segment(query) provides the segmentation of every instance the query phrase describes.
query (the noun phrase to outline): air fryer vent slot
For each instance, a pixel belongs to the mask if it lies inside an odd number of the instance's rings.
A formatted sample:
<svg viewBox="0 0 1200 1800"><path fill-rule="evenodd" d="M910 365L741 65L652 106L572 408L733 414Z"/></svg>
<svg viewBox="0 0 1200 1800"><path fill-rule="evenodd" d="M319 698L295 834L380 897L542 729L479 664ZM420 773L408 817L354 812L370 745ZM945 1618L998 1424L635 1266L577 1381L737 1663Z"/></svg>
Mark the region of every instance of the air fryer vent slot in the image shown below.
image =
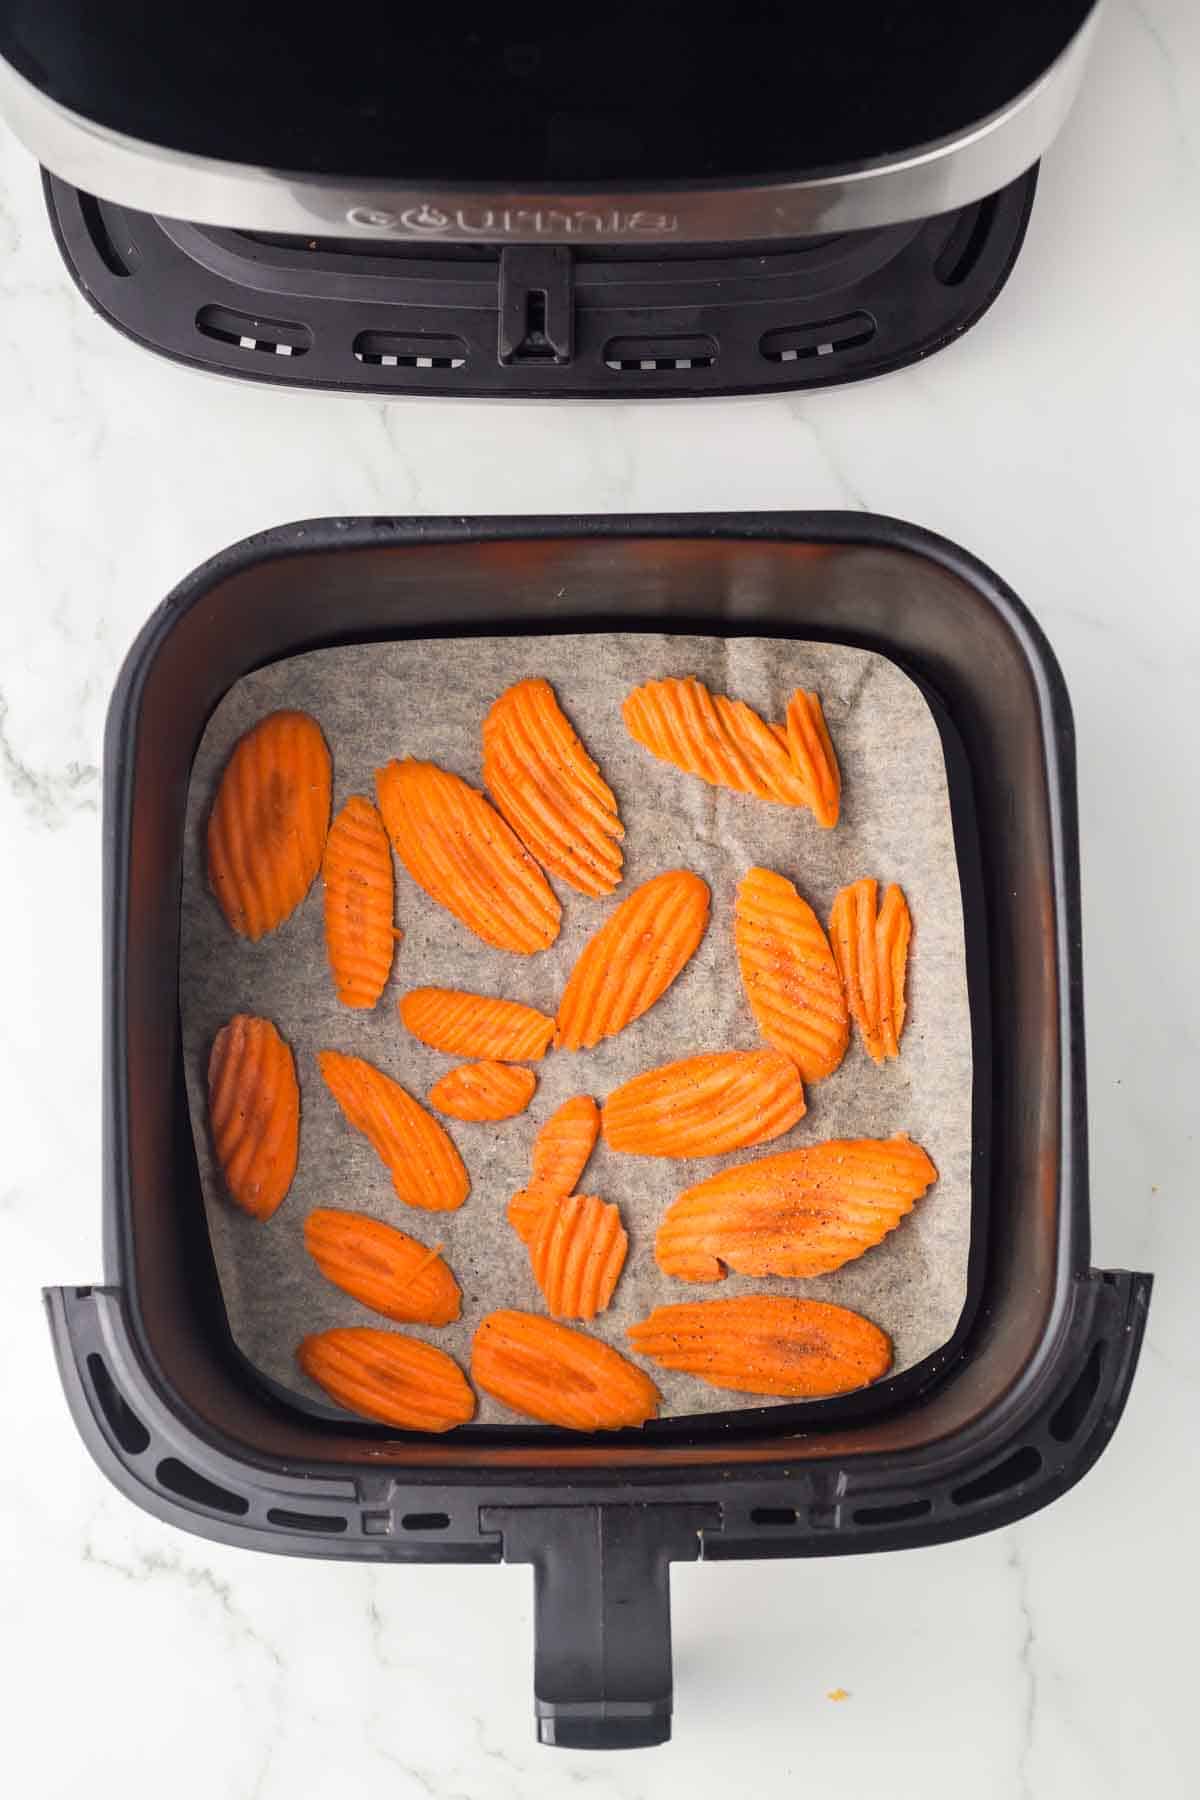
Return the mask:
<svg viewBox="0 0 1200 1800"><path fill-rule="evenodd" d="M1077 1379L1051 1416L1048 1425L1050 1436L1060 1443L1069 1442L1077 1433L1085 1420L1099 1387L1106 1345L1103 1340L1098 1340L1094 1345Z"/></svg>
<svg viewBox="0 0 1200 1800"><path fill-rule="evenodd" d="M760 339L760 353L769 361L780 363L833 355L868 344L876 333L876 321L866 312L857 312L837 318L814 322L800 327L779 329L768 332Z"/></svg>
<svg viewBox="0 0 1200 1800"><path fill-rule="evenodd" d="M609 369L621 372L685 371L689 369L705 369L713 366L718 357L718 347L714 338L704 335L688 337L613 338L605 346L602 358Z"/></svg>
<svg viewBox="0 0 1200 1800"><path fill-rule="evenodd" d="M80 194L80 211L89 236L98 256L110 274L122 279L128 278L136 272L141 260L140 254L130 232L124 232L120 248L116 243L99 201L89 195Z"/></svg>
<svg viewBox="0 0 1200 1800"><path fill-rule="evenodd" d="M934 276L945 287L958 287L968 278L983 252L991 235L998 199L994 194L958 217L949 236L934 263Z"/></svg>
<svg viewBox="0 0 1200 1800"><path fill-rule="evenodd" d="M206 305L198 311L195 318L196 329L202 335L217 341L235 346L242 350L280 356L302 356L312 347L312 334L308 327L298 323L243 314L218 305Z"/></svg>
<svg viewBox="0 0 1200 1800"><path fill-rule="evenodd" d="M102 1358L93 1352L86 1360L98 1404L118 1444L128 1455L139 1455L150 1445L150 1434L117 1389Z"/></svg>
<svg viewBox="0 0 1200 1800"><path fill-rule="evenodd" d="M1042 1469L1042 1456L1032 1445L1023 1447L978 1477L952 1490L951 1499L956 1506L966 1506L999 1496L1035 1477Z"/></svg>
<svg viewBox="0 0 1200 1800"><path fill-rule="evenodd" d="M361 363L385 367L454 370L466 367L468 345L459 337L367 331L358 334L353 341L353 355Z"/></svg>
<svg viewBox="0 0 1200 1800"><path fill-rule="evenodd" d="M750 1517L753 1524L774 1527L792 1527L798 1523L800 1516L797 1509L789 1507L759 1507L751 1510Z"/></svg>
<svg viewBox="0 0 1200 1800"><path fill-rule="evenodd" d="M157 1465L156 1476L161 1485L176 1495L212 1510L239 1516L245 1515L249 1509L249 1502L242 1496L222 1487L175 1458L165 1458Z"/></svg>
<svg viewBox="0 0 1200 1800"><path fill-rule="evenodd" d="M429 1512L427 1513L410 1513L403 1515L401 1522L402 1528L407 1531L438 1531L448 1529L451 1523L450 1516L444 1512Z"/></svg>
<svg viewBox="0 0 1200 1800"><path fill-rule="evenodd" d="M286 1529L324 1534L336 1534L347 1530L347 1520L343 1515L315 1514L273 1508L268 1510L267 1517L269 1523Z"/></svg>
<svg viewBox="0 0 1200 1800"><path fill-rule="evenodd" d="M927 1499L918 1499L907 1502L901 1502L890 1505L866 1506L855 1509L853 1518L855 1525L882 1526L905 1523L925 1516L932 1510L932 1503Z"/></svg>

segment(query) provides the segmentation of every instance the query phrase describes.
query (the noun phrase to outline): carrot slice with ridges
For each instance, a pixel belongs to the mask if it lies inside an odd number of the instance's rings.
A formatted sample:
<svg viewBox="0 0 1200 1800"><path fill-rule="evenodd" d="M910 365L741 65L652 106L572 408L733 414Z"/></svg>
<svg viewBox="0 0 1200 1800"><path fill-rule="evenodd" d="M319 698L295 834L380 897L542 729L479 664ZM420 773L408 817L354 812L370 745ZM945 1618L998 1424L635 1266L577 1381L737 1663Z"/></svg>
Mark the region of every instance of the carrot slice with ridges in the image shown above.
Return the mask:
<svg viewBox="0 0 1200 1800"><path fill-rule="evenodd" d="M396 1194L407 1205L426 1210L453 1210L461 1206L469 1191L469 1178L457 1150L441 1124L400 1085L364 1060L328 1049L317 1054L322 1076L351 1126L364 1134L389 1171Z"/></svg>
<svg viewBox="0 0 1200 1800"><path fill-rule="evenodd" d="M689 1373L715 1388L786 1398L815 1398L855 1391L882 1377L892 1365L892 1345L886 1334L860 1314L833 1304L779 1296L749 1296L659 1306L626 1332L634 1351L669 1369Z"/></svg>
<svg viewBox="0 0 1200 1800"><path fill-rule="evenodd" d="M683 1059L644 1072L616 1089L605 1103L602 1118L605 1140L611 1149L641 1155L683 1157L711 1156L767 1142L790 1130L806 1112L802 1083L794 1061L774 1049L710 1053Z"/></svg>
<svg viewBox="0 0 1200 1800"><path fill-rule="evenodd" d="M556 1023L549 1016L519 1002L439 987L423 987L409 990L398 1003L401 1020L410 1033L429 1046L445 1053L481 1059L523 1062L541 1060L553 1036Z"/></svg>
<svg viewBox="0 0 1200 1800"><path fill-rule="evenodd" d="M211 1049L208 1070L209 1112L214 1149L230 1196L241 1209L261 1220L270 1219L286 1195L297 1168L299 1138L299 1092L291 1049L269 1020L239 1013L217 1033Z"/></svg>
<svg viewBox="0 0 1200 1800"><path fill-rule="evenodd" d="M304 1223L304 1245L325 1278L369 1308L397 1322L444 1326L460 1317L461 1293L457 1282L440 1254L440 1247L429 1248L403 1232L364 1213L320 1207L309 1214Z"/></svg>
<svg viewBox="0 0 1200 1800"><path fill-rule="evenodd" d="M479 1061L450 1071L433 1084L428 1095L430 1104L445 1115L469 1122L495 1122L514 1117L526 1109L536 1088L537 1078L530 1070L493 1061Z"/></svg>
<svg viewBox="0 0 1200 1800"><path fill-rule="evenodd" d="M594 1147L600 1128L600 1110L590 1096L578 1095L563 1103L542 1126L534 1141L531 1159L531 1178L527 1187L513 1196L507 1210L508 1221L524 1243L531 1242L545 1206L573 1194Z"/></svg>
<svg viewBox="0 0 1200 1800"><path fill-rule="evenodd" d="M238 740L219 781L207 828L207 865L210 888L232 930L254 942L279 927L304 899L321 865L329 822L332 781L331 758L318 724L306 713L280 710L265 717Z"/></svg>
<svg viewBox="0 0 1200 1800"><path fill-rule="evenodd" d="M621 879L623 860L618 841L624 834L614 795L562 711L551 685L540 677L516 682L497 699L485 718L482 735L484 782L497 808L527 848L544 867L587 895L598 897L611 893Z"/></svg>
<svg viewBox="0 0 1200 1800"><path fill-rule="evenodd" d="M710 783L776 803L800 806L807 805L807 791L776 728L763 721L745 702L714 694L694 676L647 682L629 693L622 707L628 733L655 756Z"/></svg>
<svg viewBox="0 0 1200 1800"><path fill-rule="evenodd" d="M629 1242L617 1206L590 1195L574 1194L545 1205L529 1245L531 1269L551 1313L557 1317L589 1320L608 1306L625 1262Z"/></svg>
<svg viewBox="0 0 1200 1800"><path fill-rule="evenodd" d="M897 1056L906 1013L905 990L908 951L911 935L911 919L903 891L893 884L886 891L882 907L877 908L877 883L865 878L841 890L835 901L830 921L834 950L850 1007L871 1057L878 1063Z"/></svg>
<svg viewBox="0 0 1200 1800"><path fill-rule="evenodd" d="M688 870L673 870L652 878L628 895L584 947L567 982L558 1008L556 1042L563 1049L591 1048L603 1038L614 1035L647 1011L676 979L698 946L708 922L709 891L703 879Z"/></svg>
<svg viewBox="0 0 1200 1800"><path fill-rule="evenodd" d="M798 688L791 698L787 712L787 742L793 766L808 795L808 803L819 825L825 828L836 827L840 811L840 771L818 694Z"/></svg>
<svg viewBox="0 0 1200 1800"><path fill-rule="evenodd" d="M760 1032L772 1046L794 1060L806 1084L825 1078L841 1064L849 1041L849 1017L843 984L830 944L816 914L785 876L754 866L739 883L735 907L734 939L741 980Z"/></svg>
<svg viewBox="0 0 1200 1800"><path fill-rule="evenodd" d="M655 1254L663 1273L694 1282L724 1279L724 1266L746 1275L804 1277L832 1272L879 1243L903 1218L938 1176L926 1152L902 1134L890 1139L831 1140L729 1168L685 1191L667 1208L657 1232Z"/></svg>
<svg viewBox="0 0 1200 1800"><path fill-rule="evenodd" d="M903 891L894 884L888 887L876 919L875 934L876 961L880 1016L880 1034L886 1056L893 1058L899 1056L899 1041L906 1017L905 989L908 949L911 936L911 919Z"/></svg>
<svg viewBox="0 0 1200 1800"><path fill-rule="evenodd" d="M873 879L865 878L842 889L835 898L830 918L830 939L851 1014L858 1026L869 1054L877 1064L884 1059L885 1051L880 1025L878 979L875 938L877 884Z"/></svg>
<svg viewBox="0 0 1200 1800"><path fill-rule="evenodd" d="M325 941L328 959L339 1001L350 1008L373 1009L389 979L398 932L394 925L394 879L388 838L376 808L361 795L352 795L340 810L330 828L323 859Z"/></svg>
<svg viewBox="0 0 1200 1800"><path fill-rule="evenodd" d="M502 1309L485 1316L473 1339L471 1371L475 1383L510 1409L542 1422L582 1431L606 1430L642 1424L655 1415L660 1397L654 1382L621 1354L589 1334L537 1315Z"/></svg>
<svg viewBox="0 0 1200 1800"><path fill-rule="evenodd" d="M405 1429L439 1433L468 1422L475 1414L475 1397L457 1363L445 1352L405 1334L372 1327L337 1328L305 1337L295 1353L303 1372L346 1410Z"/></svg>
<svg viewBox="0 0 1200 1800"><path fill-rule="evenodd" d="M542 872L512 830L480 792L459 777L431 763L406 758L376 770L376 796L392 844L412 879L489 946L529 955L549 947L558 936L561 914L559 903Z"/></svg>

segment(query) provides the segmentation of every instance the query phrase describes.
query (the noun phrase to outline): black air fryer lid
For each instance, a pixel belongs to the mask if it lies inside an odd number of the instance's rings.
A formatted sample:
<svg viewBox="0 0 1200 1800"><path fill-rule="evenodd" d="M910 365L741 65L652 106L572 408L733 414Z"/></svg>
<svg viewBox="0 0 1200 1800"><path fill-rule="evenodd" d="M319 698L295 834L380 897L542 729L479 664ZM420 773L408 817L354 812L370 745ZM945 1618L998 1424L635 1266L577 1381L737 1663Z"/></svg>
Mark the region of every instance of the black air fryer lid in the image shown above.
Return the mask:
<svg viewBox="0 0 1200 1800"><path fill-rule="evenodd" d="M973 6L963 0L856 0L854 5L761 0L754 4L610 3L598 8L519 12L493 5L424 9L376 0L344 10L269 0L193 14L139 0L105 0L102 30L90 0L24 0L0 24L0 54L56 102L114 131L168 149L260 167L384 180L506 184L676 182L812 172L886 157L969 129L1007 106L1054 63L1092 10L1091 0L1036 0Z"/></svg>

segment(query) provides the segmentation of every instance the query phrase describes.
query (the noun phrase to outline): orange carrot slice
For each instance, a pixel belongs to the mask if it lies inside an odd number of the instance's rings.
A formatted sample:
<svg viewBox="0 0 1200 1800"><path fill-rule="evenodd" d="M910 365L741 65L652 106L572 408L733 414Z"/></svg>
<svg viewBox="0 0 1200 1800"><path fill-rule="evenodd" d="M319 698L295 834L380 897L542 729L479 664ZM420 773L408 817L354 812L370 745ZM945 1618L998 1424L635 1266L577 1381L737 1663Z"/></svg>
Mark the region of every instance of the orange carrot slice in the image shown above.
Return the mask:
<svg viewBox="0 0 1200 1800"><path fill-rule="evenodd" d="M330 754L316 720L302 712L280 711L268 715L238 740L221 777L207 827L208 882L228 923L236 933L255 941L282 924L305 897L319 869L329 824L332 778Z"/></svg>
<svg viewBox="0 0 1200 1800"><path fill-rule="evenodd" d="M394 879L388 839L377 810L363 796L351 795L337 815L329 831L323 860L325 937L327 954L339 1001L350 1008L371 1009L376 1005L390 975L395 945L401 935L394 925Z"/></svg>
<svg viewBox="0 0 1200 1800"><path fill-rule="evenodd" d="M831 1140L730 1168L685 1191L667 1208L657 1232L655 1256L663 1273L690 1281L723 1280L723 1264L743 1275L805 1277L831 1272L877 1244L899 1223L936 1178L937 1172L925 1151L902 1134L890 1139Z"/></svg>
<svg viewBox="0 0 1200 1800"><path fill-rule="evenodd" d="M714 1388L790 1398L815 1398L851 1392L879 1379L892 1365L892 1345L886 1334L861 1315L837 1305L786 1297L751 1295L741 1297L660 1306L626 1332L634 1351L670 1369L690 1373Z"/></svg>
<svg viewBox="0 0 1200 1800"><path fill-rule="evenodd" d="M806 1113L801 1078L794 1063L779 1051L768 1050L709 1053L679 1060L645 1072L617 1088L606 1101L603 1113L603 1132L609 1148L639 1155L682 1157L711 1156L769 1141L785 1133Z"/></svg>
<svg viewBox="0 0 1200 1800"><path fill-rule="evenodd" d="M621 710L630 737L660 759L714 787L721 787L786 806L807 806L809 792L795 771L785 738L742 700L731 700L727 694L713 694L693 674L684 678L645 682L628 695Z"/></svg>
<svg viewBox="0 0 1200 1800"><path fill-rule="evenodd" d="M486 1316L474 1335L471 1370L475 1383L510 1409L545 1423L583 1431L607 1430L642 1424L655 1415L660 1395L651 1379L614 1349L583 1332L534 1314L502 1309Z"/></svg>
<svg viewBox="0 0 1200 1800"><path fill-rule="evenodd" d="M542 872L510 828L479 791L455 775L431 763L406 758L376 770L376 797L392 844L412 879L488 945L520 954L531 954L549 947L558 936L562 908Z"/></svg>
<svg viewBox="0 0 1200 1800"><path fill-rule="evenodd" d="M327 1049L317 1054L322 1076L350 1125L363 1134L389 1170L396 1195L407 1205L433 1211L457 1209L466 1199L470 1186L467 1172L453 1143L441 1125L403 1087L362 1059Z"/></svg>
<svg viewBox="0 0 1200 1800"><path fill-rule="evenodd" d="M399 1002L400 1019L411 1034L434 1049L450 1054L488 1060L519 1061L541 1060L556 1029L553 1019L529 1006L517 1002L440 987L421 987L408 991Z"/></svg>
<svg viewBox="0 0 1200 1800"><path fill-rule="evenodd" d="M586 944L568 980L558 1008L556 1044L567 1050L587 1049L636 1020L658 1000L686 965L704 935L709 913L709 891L703 879L688 870L673 870L652 878L628 895Z"/></svg>
<svg viewBox="0 0 1200 1800"><path fill-rule="evenodd" d="M437 1110L451 1117L470 1122L498 1121L514 1117L526 1109L536 1088L536 1076L529 1070L492 1061L478 1061L452 1070L435 1082L428 1094L429 1103Z"/></svg>
<svg viewBox="0 0 1200 1800"><path fill-rule="evenodd" d="M830 919L830 936L851 1012L861 1031L866 1048L876 1064L898 1055L906 1008L904 995L911 920L902 891L894 884L887 889L883 907L877 910L877 882L866 877L842 889L836 897Z"/></svg>
<svg viewBox="0 0 1200 1800"><path fill-rule="evenodd" d="M808 794L808 803L819 825L827 829L837 825L840 809L840 770L827 727L819 697L816 692L798 689L791 698L787 712L787 742L793 765Z"/></svg>
<svg viewBox="0 0 1200 1800"><path fill-rule="evenodd" d="M214 1148L231 1198L242 1210L263 1221L270 1218L285 1197L295 1173L298 1156L300 1099L291 1049L270 1021L249 1015L237 1014L215 1035L208 1066L209 1113Z"/></svg>
<svg viewBox="0 0 1200 1800"><path fill-rule="evenodd" d="M897 1057L906 1014L905 990L908 950L911 937L911 916L901 888L893 884L888 887L877 917L875 934L880 1012L880 1033L886 1055L891 1058Z"/></svg>
<svg viewBox="0 0 1200 1800"><path fill-rule="evenodd" d="M775 1049L792 1058L807 1084L829 1076L843 1060L849 1038L849 1020L843 984L827 937L814 911L785 877L768 869L753 867L738 886L735 909L734 939L741 980L761 1034Z"/></svg>
<svg viewBox="0 0 1200 1800"><path fill-rule="evenodd" d="M295 1353L303 1372L346 1410L405 1429L439 1433L468 1422L475 1414L475 1398L460 1368L447 1353L403 1333L368 1327L337 1328L305 1337Z"/></svg>
<svg viewBox="0 0 1200 1800"><path fill-rule="evenodd" d="M617 1206L588 1195L574 1194L545 1205L529 1246L532 1271L550 1312L557 1317L589 1320L608 1306L626 1259L628 1241Z"/></svg>
<svg viewBox="0 0 1200 1800"><path fill-rule="evenodd" d="M484 782L495 804L531 854L547 869L584 894L597 897L611 893L621 879L623 860L618 840L625 836L614 795L562 711L550 684L540 677L519 681L498 697L485 718L482 734Z"/></svg>
<svg viewBox="0 0 1200 1800"><path fill-rule="evenodd" d="M600 1112L591 1096L578 1095L563 1103L544 1124L534 1140L530 1181L528 1186L512 1197L507 1210L508 1221L524 1243L531 1243L545 1206L573 1194L594 1147L600 1129Z"/></svg>
<svg viewBox="0 0 1200 1800"><path fill-rule="evenodd" d="M460 1287L436 1247L431 1249L399 1230L360 1212L320 1207L309 1214L304 1223L304 1245L325 1278L369 1308L397 1322L441 1326L459 1319L461 1307Z"/></svg>

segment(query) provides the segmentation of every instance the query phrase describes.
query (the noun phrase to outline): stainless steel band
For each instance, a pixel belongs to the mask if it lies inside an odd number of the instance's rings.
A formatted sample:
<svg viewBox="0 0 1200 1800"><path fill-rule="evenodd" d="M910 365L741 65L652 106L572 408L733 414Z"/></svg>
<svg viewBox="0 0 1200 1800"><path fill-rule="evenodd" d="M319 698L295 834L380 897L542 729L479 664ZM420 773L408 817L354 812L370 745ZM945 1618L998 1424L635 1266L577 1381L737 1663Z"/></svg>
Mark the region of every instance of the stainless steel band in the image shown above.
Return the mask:
<svg viewBox="0 0 1200 1800"><path fill-rule="evenodd" d="M55 103L0 58L0 110L39 161L58 176L85 191L161 216L233 228L303 235L455 241L663 244L736 243L868 228L934 215L974 201L1006 185L1041 157L1067 115L1079 84L1100 12L1098 4L1069 44L1038 81L998 112L963 133L879 160L793 180L596 194L488 188L454 189L303 176L187 154L123 136Z"/></svg>

